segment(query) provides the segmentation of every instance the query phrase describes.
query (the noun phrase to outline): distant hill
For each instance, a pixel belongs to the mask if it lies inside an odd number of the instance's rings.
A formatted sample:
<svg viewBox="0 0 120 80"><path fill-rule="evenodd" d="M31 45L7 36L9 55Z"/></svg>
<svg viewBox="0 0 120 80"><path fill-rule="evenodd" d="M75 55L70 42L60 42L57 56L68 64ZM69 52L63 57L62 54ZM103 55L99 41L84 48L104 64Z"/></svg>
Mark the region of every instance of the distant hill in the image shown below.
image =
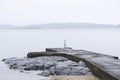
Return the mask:
<svg viewBox="0 0 120 80"><path fill-rule="evenodd" d="M0 29L13 29L14 27L15 26L9 25L0 25Z"/></svg>
<svg viewBox="0 0 120 80"><path fill-rule="evenodd" d="M29 25L19 26L5 25L0 25L0 29L72 29L85 28L119 28L120 30L120 25L113 25L107 24L109 25L103 24L98 24L84 23L53 23L51 24L47 24L33 25Z"/></svg>

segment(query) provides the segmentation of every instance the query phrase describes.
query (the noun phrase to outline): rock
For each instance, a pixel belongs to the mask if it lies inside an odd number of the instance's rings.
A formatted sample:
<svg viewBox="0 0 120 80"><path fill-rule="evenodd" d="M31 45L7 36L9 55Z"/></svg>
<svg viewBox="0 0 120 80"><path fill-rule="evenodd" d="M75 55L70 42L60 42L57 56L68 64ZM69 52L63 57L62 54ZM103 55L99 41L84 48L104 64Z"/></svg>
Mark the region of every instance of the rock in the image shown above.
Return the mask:
<svg viewBox="0 0 120 80"><path fill-rule="evenodd" d="M87 73L91 72L90 71L90 69L86 67L84 68L80 71L82 73L80 74L87 75L85 74L89 75Z"/></svg>
<svg viewBox="0 0 120 80"><path fill-rule="evenodd" d="M2 61L5 61L7 59L2 59Z"/></svg>
<svg viewBox="0 0 120 80"><path fill-rule="evenodd" d="M53 74L58 75L90 75L92 74L89 68L86 67L85 63L81 61L78 63L72 61L67 59L68 58L61 57L57 57L53 56L55 57L51 56L52 57L48 56L50 57L43 57L27 58L9 58L2 60L2 61L8 65L10 69L17 69L21 71L27 71L36 70L40 70L43 72L38 75L44 76L55 75Z"/></svg>
<svg viewBox="0 0 120 80"><path fill-rule="evenodd" d="M85 63L81 61L79 63L80 66L86 67Z"/></svg>
<svg viewBox="0 0 120 80"><path fill-rule="evenodd" d="M37 75L43 76L46 76L53 75L49 70L46 70L44 71Z"/></svg>

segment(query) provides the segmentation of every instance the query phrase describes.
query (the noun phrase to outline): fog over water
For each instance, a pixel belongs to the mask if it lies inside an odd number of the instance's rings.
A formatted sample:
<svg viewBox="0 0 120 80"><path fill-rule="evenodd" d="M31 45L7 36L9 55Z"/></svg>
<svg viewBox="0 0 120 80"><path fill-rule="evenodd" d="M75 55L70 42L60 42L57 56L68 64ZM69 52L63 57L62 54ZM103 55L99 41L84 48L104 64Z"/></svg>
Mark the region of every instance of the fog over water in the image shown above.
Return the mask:
<svg viewBox="0 0 120 80"><path fill-rule="evenodd" d="M119 56L120 58L120 29L62 29L58 30L50 29L38 29L40 30L34 29L23 29L19 30L20 29L16 30L0 30L0 59L11 57L25 57L28 52L35 51L42 51L46 48L63 47L64 41L65 40L67 41L67 45L68 47L72 47L74 49L82 49L90 51L102 53L110 55ZM6 72L9 76L9 73L14 73L13 75L17 73L12 72L5 67L1 61L0 63L1 63L0 67L1 73L0 71L0 76L5 74L6 76ZM37 80L36 78L35 80Z"/></svg>

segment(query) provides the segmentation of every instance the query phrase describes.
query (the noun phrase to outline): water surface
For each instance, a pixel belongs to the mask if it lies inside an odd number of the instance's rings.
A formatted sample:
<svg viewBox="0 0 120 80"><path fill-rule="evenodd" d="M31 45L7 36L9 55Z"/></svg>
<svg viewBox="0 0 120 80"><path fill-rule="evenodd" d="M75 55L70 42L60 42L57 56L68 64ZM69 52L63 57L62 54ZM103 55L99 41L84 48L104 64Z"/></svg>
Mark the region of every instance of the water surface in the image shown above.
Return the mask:
<svg viewBox="0 0 120 80"><path fill-rule="evenodd" d="M23 29L19 30L0 30L0 59L6 58L9 57L25 57L28 52L35 51L43 51L45 48L63 47L64 43L64 40L67 40L67 46L76 49L82 49L91 51L96 52L102 53L115 56L119 56L120 58L120 30L118 29L68 29L54 30L50 29L36 30L26 30ZM24 77L24 78L21 80L28 79L31 75L35 76L34 79L30 78L33 80L37 80L41 78L42 79L43 77L38 76L31 74L25 73L21 73L17 71L9 70L1 61L0 64L0 75L3 80L7 80L10 77L13 79L11 80L15 80L17 79L15 78L19 76ZM15 75L17 76L15 77L16 76L12 77L14 75ZM24 76L26 76L25 75L29 77L25 77ZM8 76L7 78L4 76ZM5 77L6 79L4 79Z"/></svg>

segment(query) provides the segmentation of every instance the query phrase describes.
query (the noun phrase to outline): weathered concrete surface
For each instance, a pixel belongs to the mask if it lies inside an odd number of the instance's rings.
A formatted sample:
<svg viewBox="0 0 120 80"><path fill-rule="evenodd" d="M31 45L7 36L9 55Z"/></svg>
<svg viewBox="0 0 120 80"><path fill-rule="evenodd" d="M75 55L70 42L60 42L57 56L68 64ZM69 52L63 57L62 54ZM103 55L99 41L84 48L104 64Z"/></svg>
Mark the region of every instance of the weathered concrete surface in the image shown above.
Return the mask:
<svg viewBox="0 0 120 80"><path fill-rule="evenodd" d="M31 58L43 56L57 56L66 57L70 60L77 62L81 61L81 58L68 54L67 54L64 52L65 53L61 52L53 52L49 51L51 52L29 52L27 55L28 58Z"/></svg>
<svg viewBox="0 0 120 80"><path fill-rule="evenodd" d="M75 56L76 59L76 57L79 58L85 62L87 66L91 69L94 74L95 75L101 79L102 80L120 80L120 59L119 61L118 57L111 56L102 54L100 53L96 53L83 50L76 50L69 48L48 48L47 47L46 52L54 52L65 53L69 55ZM67 57L69 57L68 55Z"/></svg>

